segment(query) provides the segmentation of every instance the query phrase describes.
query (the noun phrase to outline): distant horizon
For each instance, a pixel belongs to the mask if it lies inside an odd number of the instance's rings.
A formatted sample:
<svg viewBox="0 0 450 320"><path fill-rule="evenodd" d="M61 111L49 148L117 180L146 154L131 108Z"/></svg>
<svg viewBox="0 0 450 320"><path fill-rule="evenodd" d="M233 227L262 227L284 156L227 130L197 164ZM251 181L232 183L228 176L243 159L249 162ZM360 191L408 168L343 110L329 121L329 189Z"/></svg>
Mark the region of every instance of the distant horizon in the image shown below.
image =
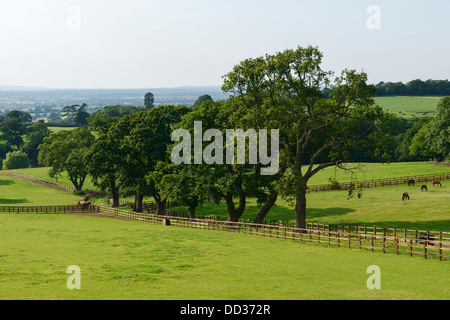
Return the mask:
<svg viewBox="0 0 450 320"><path fill-rule="evenodd" d="M25 89L30 89L30 91L49 91L56 90L54 91L63 90L141 90L164 89L180 89L187 88L185 89L194 88L221 88L221 85L184 85L169 87L171 86L153 87L119 87L115 88L111 87L110 88L106 87L102 88L101 87L95 88L96 87L90 88L86 87L82 88L68 87L54 87L32 86L10 85L0 85L0 91L28 91ZM4 90L7 89L13 89L16 88L16 90Z"/></svg>
<svg viewBox="0 0 450 320"><path fill-rule="evenodd" d="M96 87L90 88L86 87L82 88L68 87L54 87L32 86L10 85L0 85L0 92L27 91L31 92L36 91L50 91L71 90L75 91L80 90L132 90L162 90L185 89L196 89L207 88L218 89L223 92L221 89L222 85L188 85L172 86L150 87L121 87L113 88L115 87L94 88ZM447 79L438 79L429 78L425 79L413 79L406 81L394 80L380 81L376 83L372 83L368 82L369 85L376 85L381 82L388 83L400 83L406 84L411 81L418 80L425 81L429 80L446 81L450 81ZM12 90L5 90L10 89Z"/></svg>

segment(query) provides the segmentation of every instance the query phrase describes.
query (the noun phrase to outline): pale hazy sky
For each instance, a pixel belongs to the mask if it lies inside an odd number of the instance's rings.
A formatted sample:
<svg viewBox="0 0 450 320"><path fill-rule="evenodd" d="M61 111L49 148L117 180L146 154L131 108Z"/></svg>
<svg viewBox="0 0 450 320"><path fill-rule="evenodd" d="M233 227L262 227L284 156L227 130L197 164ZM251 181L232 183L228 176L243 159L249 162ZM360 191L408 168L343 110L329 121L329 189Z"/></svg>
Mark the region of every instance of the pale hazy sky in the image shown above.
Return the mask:
<svg viewBox="0 0 450 320"><path fill-rule="evenodd" d="M344 0L340 1L264 0L163 0L0 0L0 85L37 86L59 88L148 88L193 85L221 85L223 75L241 60L307 45L317 46L324 54L323 69L339 72L345 68L367 71L371 83L382 81L408 81L414 79L448 79L450 71L450 1L444 0L389 0ZM378 6L380 15L367 9L372 5ZM369 26L380 28L370 30Z"/></svg>

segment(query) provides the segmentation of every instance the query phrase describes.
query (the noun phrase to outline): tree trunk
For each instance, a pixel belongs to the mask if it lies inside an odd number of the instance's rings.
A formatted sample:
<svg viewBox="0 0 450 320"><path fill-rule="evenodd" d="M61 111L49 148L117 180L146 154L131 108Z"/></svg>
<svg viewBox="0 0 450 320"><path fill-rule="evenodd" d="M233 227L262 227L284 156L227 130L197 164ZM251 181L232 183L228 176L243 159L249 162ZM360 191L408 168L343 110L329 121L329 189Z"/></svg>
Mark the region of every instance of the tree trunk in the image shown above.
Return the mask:
<svg viewBox="0 0 450 320"><path fill-rule="evenodd" d="M270 210L277 200L278 196L278 192L274 190L273 189L270 193L269 197L259 210L255 219L255 223L260 224L262 224L266 216Z"/></svg>
<svg viewBox="0 0 450 320"><path fill-rule="evenodd" d="M112 208L118 208L120 205L120 196L117 188L113 187L115 188L111 188L111 192L113 200Z"/></svg>
<svg viewBox="0 0 450 320"><path fill-rule="evenodd" d="M296 193L296 203L295 210L296 224L296 228L306 229L306 188L300 188Z"/></svg>
<svg viewBox="0 0 450 320"><path fill-rule="evenodd" d="M193 207L189 207L189 212L190 218L194 219L195 217L195 209L197 208Z"/></svg>
<svg viewBox="0 0 450 320"><path fill-rule="evenodd" d="M227 204L228 214L228 221L233 222L238 222L242 215L245 209L246 205L246 198L245 194L241 194L239 197L239 205L237 209L236 209L234 204L232 195L229 195L229 194L224 197Z"/></svg>
<svg viewBox="0 0 450 320"><path fill-rule="evenodd" d="M138 195L140 194L136 195L135 194L135 199L134 204L133 211L138 212L143 212L143 205L142 207L143 199L143 195Z"/></svg>
<svg viewBox="0 0 450 320"><path fill-rule="evenodd" d="M157 208L156 213L158 215L165 215L166 213L166 204L167 200L165 199L159 199L155 197L155 200L157 204Z"/></svg>

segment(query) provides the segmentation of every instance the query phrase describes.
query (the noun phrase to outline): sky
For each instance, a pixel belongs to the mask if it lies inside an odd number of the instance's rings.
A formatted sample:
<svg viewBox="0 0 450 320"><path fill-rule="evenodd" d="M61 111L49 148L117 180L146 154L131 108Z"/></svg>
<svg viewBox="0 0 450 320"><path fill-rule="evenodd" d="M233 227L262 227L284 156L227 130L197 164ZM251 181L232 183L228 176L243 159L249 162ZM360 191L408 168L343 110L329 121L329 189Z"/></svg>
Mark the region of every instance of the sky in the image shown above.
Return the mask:
<svg viewBox="0 0 450 320"><path fill-rule="evenodd" d="M450 71L450 0L389 0L340 0L308 0L183 0L0 0L0 85L29 86L56 88L154 88L167 87L221 85L223 76L242 60L308 45L317 46L324 56L322 68L339 73L346 68L367 72L370 83L393 81L406 82L415 79L448 79Z"/></svg>

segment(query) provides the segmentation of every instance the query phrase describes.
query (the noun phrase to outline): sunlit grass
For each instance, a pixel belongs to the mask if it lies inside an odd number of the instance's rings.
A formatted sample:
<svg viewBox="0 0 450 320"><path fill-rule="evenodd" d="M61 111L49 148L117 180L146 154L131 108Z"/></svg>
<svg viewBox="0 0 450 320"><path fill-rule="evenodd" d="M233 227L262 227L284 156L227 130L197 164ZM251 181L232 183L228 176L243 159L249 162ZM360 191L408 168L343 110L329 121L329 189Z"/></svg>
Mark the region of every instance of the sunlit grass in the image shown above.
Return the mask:
<svg viewBox="0 0 450 320"><path fill-rule="evenodd" d="M355 299L449 299L449 267L443 262L404 255L399 256L344 248L305 245L286 240L223 232L169 227L115 219L80 216L46 215L17 215L1 214L0 219L0 271L0 299L145 299L194 300L207 299L242 300ZM65 284L69 276L66 271L72 264L81 268L81 290L69 290ZM366 271L372 264L381 268L381 290L369 290L365 284L369 276Z"/></svg>

